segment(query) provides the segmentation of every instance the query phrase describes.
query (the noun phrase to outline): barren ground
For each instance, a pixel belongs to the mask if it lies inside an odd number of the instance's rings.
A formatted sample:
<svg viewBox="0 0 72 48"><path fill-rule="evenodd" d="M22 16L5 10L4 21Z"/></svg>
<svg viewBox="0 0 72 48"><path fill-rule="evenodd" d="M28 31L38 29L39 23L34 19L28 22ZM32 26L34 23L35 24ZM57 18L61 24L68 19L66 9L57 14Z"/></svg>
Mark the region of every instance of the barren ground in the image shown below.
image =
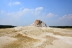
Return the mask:
<svg viewBox="0 0 72 48"><path fill-rule="evenodd" d="M72 29L68 29L70 28L66 29L55 28L45 27L38 27L30 26L27 26L23 27L18 27L12 28L0 29L0 48L72 48Z"/></svg>

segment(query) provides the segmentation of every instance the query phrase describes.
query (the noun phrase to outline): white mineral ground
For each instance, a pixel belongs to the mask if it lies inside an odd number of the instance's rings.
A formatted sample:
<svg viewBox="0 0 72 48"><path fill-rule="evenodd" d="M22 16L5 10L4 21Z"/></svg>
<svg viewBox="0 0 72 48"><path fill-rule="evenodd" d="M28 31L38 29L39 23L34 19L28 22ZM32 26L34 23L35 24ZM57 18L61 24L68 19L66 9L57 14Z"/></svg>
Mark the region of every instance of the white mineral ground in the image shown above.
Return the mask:
<svg viewBox="0 0 72 48"><path fill-rule="evenodd" d="M10 28L4 29L0 29L0 48L72 48L72 29L71 28L69 29L53 28L49 27L41 27L27 26L23 27L19 26L21 27Z"/></svg>

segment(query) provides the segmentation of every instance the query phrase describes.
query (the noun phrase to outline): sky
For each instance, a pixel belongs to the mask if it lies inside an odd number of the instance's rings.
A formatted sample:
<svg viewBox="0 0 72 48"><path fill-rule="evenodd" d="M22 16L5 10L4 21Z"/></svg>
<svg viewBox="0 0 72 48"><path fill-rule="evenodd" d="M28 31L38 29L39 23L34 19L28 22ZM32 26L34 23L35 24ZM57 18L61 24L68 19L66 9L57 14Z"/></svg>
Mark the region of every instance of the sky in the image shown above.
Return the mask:
<svg viewBox="0 0 72 48"><path fill-rule="evenodd" d="M72 0L0 0L0 25L10 25L19 26L23 26L32 25L30 24L34 23L34 21L38 19L39 20L43 21L45 23L49 26L72 26Z"/></svg>

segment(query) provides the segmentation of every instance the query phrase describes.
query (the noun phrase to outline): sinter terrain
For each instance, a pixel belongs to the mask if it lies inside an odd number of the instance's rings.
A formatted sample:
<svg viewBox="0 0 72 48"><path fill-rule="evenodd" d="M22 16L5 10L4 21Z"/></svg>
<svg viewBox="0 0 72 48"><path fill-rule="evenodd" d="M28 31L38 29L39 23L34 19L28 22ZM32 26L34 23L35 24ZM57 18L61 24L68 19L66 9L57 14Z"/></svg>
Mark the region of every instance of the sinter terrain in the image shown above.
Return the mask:
<svg viewBox="0 0 72 48"><path fill-rule="evenodd" d="M0 48L72 48L72 29L64 29L58 28L46 27L42 27L28 26L26 26L22 27L24 26L20 27L22 26L18 27L10 28L0 29Z"/></svg>

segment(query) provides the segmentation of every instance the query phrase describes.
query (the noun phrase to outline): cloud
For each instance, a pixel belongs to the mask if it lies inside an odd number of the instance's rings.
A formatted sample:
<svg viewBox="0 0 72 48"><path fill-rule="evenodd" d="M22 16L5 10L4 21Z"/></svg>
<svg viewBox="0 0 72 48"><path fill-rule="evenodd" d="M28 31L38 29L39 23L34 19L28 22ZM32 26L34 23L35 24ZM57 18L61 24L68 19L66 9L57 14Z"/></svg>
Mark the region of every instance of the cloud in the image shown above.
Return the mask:
<svg viewBox="0 0 72 48"><path fill-rule="evenodd" d="M42 13L43 7L38 7L33 9L27 8L25 8L20 10L16 12L6 12L5 15L9 17L16 18L14 19L19 19L20 17L25 16L28 14L29 15L35 16L39 19L44 18L42 19L50 18L56 16L55 14L51 13L46 14L45 12L45 15L43 11ZM2 12L3 12L3 11L2 10Z"/></svg>
<svg viewBox="0 0 72 48"><path fill-rule="evenodd" d="M9 2L8 5L10 6L22 4L19 2Z"/></svg>
<svg viewBox="0 0 72 48"><path fill-rule="evenodd" d="M68 19L72 19L72 14L69 14L69 15Z"/></svg>
<svg viewBox="0 0 72 48"><path fill-rule="evenodd" d="M38 7L34 10L37 11L43 10L43 7Z"/></svg>
<svg viewBox="0 0 72 48"><path fill-rule="evenodd" d="M18 17L23 16L27 14L37 15L40 14L40 13L43 8L44 7L38 7L34 9L25 8L22 10L20 10L16 12L9 12L8 11L7 16L12 16L16 18L20 18Z"/></svg>
<svg viewBox="0 0 72 48"><path fill-rule="evenodd" d="M5 14L5 12L6 11L2 10L0 12L1 15Z"/></svg>
<svg viewBox="0 0 72 48"><path fill-rule="evenodd" d="M12 24L12 25L15 25L15 24L20 24L23 19L23 18L28 20L29 18L28 17L31 17L30 19L41 19L41 20L44 20L48 22L49 21L50 22L52 21L52 25L53 23L57 25L58 24L58 25L72 25L71 21L72 22L72 14L64 15L62 17L59 18L57 18L58 16L55 14L54 13L46 13L42 11L43 10L43 7L37 7L37 8L34 8L34 9L32 8L31 10L30 8L23 8L16 12L7 12L3 10L0 11L1 19L0 19L1 24ZM57 19L56 21L55 19ZM25 18L24 17L25 16ZM26 16L28 16L26 17ZM22 18L23 17L23 18ZM22 20L21 20L22 19ZM23 23L22 23L23 24Z"/></svg>
<svg viewBox="0 0 72 48"><path fill-rule="evenodd" d="M48 13L47 16L49 18L54 16L58 16L52 13Z"/></svg>
<svg viewBox="0 0 72 48"><path fill-rule="evenodd" d="M16 18L18 18L23 15L24 17L25 14L29 14L36 15L40 14L43 9L43 7L38 7L34 9L25 8L16 12L9 12L4 15L8 16L12 16ZM2 9L1 14L2 14L6 11L4 11Z"/></svg>
<svg viewBox="0 0 72 48"><path fill-rule="evenodd" d="M65 15L58 19L59 20L71 20L72 18L72 14L67 14L69 15Z"/></svg>
<svg viewBox="0 0 72 48"><path fill-rule="evenodd" d="M35 10L34 14L36 15L40 14L40 13L43 9L43 7L37 7Z"/></svg>
<svg viewBox="0 0 72 48"><path fill-rule="evenodd" d="M59 15L56 15L52 13L47 13L47 14L43 12L41 15L41 16L37 17L40 19L40 18L43 19L48 19L49 18L50 19L55 17Z"/></svg>
<svg viewBox="0 0 72 48"><path fill-rule="evenodd" d="M7 12L3 10L0 11L0 15L3 17L0 19L1 23L0 24L7 24L11 25L20 24L20 22L23 20L21 18L25 16L26 18L32 16L31 17L32 18L33 16L33 19L35 19L38 17L39 14L40 16L43 9L43 7L38 7L36 8L31 8L33 9L28 8L24 8L19 10L20 11L14 12ZM26 17L26 16L27 16L28 17ZM24 17L24 19L25 19L25 18ZM31 19L31 20L32 20L32 19Z"/></svg>
<svg viewBox="0 0 72 48"><path fill-rule="evenodd" d="M42 19L49 18L53 17L58 16L52 13L50 13L46 14L45 12L45 15L43 11L42 13L43 7L38 7L34 9L25 8L16 12L10 12L6 13L6 16L11 16L15 18L20 18L21 16L25 16L26 14L30 14L34 16L37 16L39 18L44 18Z"/></svg>
<svg viewBox="0 0 72 48"><path fill-rule="evenodd" d="M30 9L26 8L22 9L24 10L20 10L17 12L9 12L5 15L10 16L11 16L15 18L19 18L19 17L23 16L29 12L30 12Z"/></svg>
<svg viewBox="0 0 72 48"><path fill-rule="evenodd" d="M21 10L25 7L21 7L20 10Z"/></svg>
<svg viewBox="0 0 72 48"><path fill-rule="evenodd" d="M61 17L60 17L56 20L54 20L54 23L60 25L65 25L63 26L67 25L72 26L72 14L68 14L67 16L66 14L64 15Z"/></svg>
<svg viewBox="0 0 72 48"><path fill-rule="evenodd" d="M18 5L22 3L19 2L14 2L14 5Z"/></svg>

